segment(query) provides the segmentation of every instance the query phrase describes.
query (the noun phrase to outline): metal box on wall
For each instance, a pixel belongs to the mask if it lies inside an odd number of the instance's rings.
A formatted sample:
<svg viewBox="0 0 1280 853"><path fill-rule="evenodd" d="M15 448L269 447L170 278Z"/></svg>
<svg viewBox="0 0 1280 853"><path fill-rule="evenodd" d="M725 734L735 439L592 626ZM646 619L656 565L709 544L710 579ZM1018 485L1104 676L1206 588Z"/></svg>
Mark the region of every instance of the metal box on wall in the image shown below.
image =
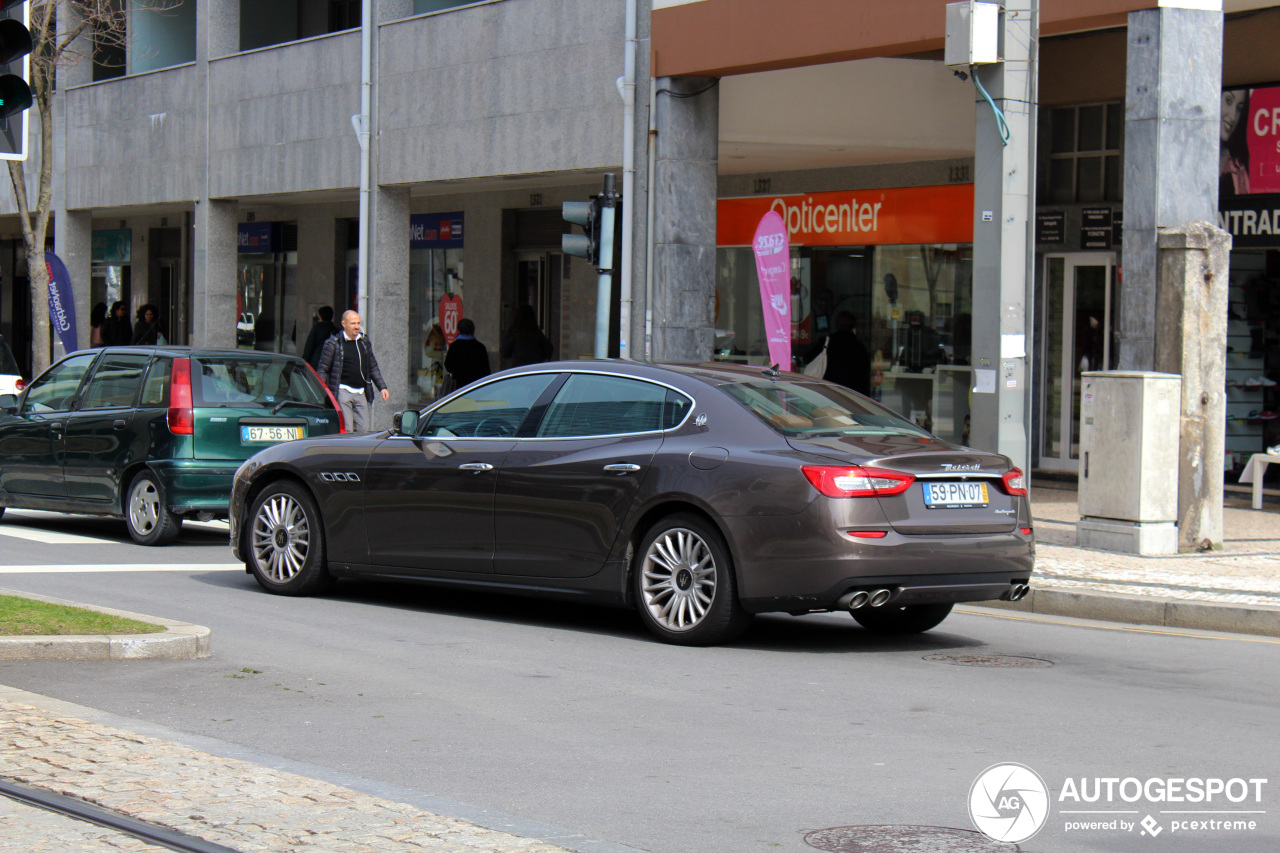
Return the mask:
<svg viewBox="0 0 1280 853"><path fill-rule="evenodd" d="M1151 372L1101 371L1081 374L1080 473L1078 503L1081 519L1077 528L1077 541L1084 546L1129 553L1152 554L1177 552L1178 483L1181 409L1181 376Z"/></svg>

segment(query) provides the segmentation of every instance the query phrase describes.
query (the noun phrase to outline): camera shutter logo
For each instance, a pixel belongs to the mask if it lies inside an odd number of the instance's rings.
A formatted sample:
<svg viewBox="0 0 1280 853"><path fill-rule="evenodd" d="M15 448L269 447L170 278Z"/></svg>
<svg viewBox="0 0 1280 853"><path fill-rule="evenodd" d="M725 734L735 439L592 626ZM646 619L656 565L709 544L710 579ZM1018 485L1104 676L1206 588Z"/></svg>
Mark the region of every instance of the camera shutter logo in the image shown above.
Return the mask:
<svg viewBox="0 0 1280 853"><path fill-rule="evenodd" d="M1039 832L1047 820L1049 811L1049 792L1043 779L1033 770L1023 765L1012 763L1004 763L991 766L978 776L970 790L969 811L971 819L977 829L995 841L1017 843L1027 840Z"/></svg>

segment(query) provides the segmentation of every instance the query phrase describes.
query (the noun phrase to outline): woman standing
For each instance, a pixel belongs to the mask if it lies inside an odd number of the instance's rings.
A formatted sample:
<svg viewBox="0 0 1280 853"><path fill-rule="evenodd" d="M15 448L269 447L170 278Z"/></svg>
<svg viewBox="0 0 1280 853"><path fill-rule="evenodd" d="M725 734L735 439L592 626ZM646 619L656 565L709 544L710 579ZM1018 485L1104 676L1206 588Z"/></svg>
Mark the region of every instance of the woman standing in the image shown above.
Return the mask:
<svg viewBox="0 0 1280 853"><path fill-rule="evenodd" d="M510 366L515 367L547 361L551 358L553 347L550 341L538 326L533 307L527 304L523 304L517 307L514 322L504 335L500 351L502 358L510 360Z"/></svg>
<svg viewBox="0 0 1280 853"><path fill-rule="evenodd" d="M133 332L132 326L128 318L125 303L121 301L115 301L112 306L109 318L104 322L102 330L102 346L127 346L132 342Z"/></svg>
<svg viewBox="0 0 1280 853"><path fill-rule="evenodd" d="M100 302L94 305L91 314L91 322L90 347L97 348L103 346L103 327L107 317L108 309L106 303Z"/></svg>
<svg viewBox="0 0 1280 853"><path fill-rule="evenodd" d="M146 303L138 309L138 322L131 340L133 345L154 345L168 343L159 325L158 310L154 304Z"/></svg>

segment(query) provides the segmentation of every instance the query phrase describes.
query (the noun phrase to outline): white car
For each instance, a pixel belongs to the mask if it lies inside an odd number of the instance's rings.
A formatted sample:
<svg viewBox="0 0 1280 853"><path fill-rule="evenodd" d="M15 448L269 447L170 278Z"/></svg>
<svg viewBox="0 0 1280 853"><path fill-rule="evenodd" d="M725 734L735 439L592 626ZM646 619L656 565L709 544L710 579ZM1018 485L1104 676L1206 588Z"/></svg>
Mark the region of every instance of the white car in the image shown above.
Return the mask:
<svg viewBox="0 0 1280 853"><path fill-rule="evenodd" d="M256 324L255 317L252 313L241 313L237 325L237 344L250 346L254 343L256 338L255 331Z"/></svg>
<svg viewBox="0 0 1280 853"><path fill-rule="evenodd" d="M9 347L2 336L0 336L0 395L7 394L17 394L25 388L25 383L21 375L16 361Z"/></svg>

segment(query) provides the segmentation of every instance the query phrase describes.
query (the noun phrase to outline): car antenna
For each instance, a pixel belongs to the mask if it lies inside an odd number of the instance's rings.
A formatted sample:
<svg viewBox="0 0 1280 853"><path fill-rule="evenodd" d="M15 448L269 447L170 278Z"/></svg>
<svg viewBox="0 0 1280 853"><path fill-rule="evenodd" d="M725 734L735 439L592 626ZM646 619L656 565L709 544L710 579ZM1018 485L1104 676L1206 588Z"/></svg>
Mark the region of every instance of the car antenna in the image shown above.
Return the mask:
<svg viewBox="0 0 1280 853"><path fill-rule="evenodd" d="M780 375L779 369L780 365L776 363L763 369L761 373L772 378L775 378Z"/></svg>

